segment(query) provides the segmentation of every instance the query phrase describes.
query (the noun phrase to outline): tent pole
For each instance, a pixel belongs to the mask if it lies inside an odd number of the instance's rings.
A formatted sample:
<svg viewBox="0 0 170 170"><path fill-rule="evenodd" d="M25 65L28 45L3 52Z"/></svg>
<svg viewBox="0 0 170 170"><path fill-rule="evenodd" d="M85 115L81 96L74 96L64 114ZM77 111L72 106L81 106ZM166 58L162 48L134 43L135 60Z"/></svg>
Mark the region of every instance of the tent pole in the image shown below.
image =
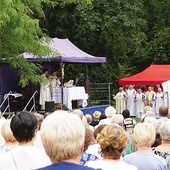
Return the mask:
<svg viewBox="0 0 170 170"><path fill-rule="evenodd" d="M61 109L63 109L63 85L64 73L63 74L64 66L65 65L62 60L61 58L61 64L60 62L61 70Z"/></svg>
<svg viewBox="0 0 170 170"><path fill-rule="evenodd" d="M88 66L86 62L86 79L88 79L89 78L88 73Z"/></svg>

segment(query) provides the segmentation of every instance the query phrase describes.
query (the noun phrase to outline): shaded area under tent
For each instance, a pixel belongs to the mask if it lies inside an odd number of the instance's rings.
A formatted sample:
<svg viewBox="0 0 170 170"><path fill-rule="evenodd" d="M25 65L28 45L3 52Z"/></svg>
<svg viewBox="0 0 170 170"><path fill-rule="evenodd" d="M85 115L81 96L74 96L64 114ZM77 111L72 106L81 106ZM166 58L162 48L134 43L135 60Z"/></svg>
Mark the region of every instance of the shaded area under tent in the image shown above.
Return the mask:
<svg viewBox="0 0 170 170"><path fill-rule="evenodd" d="M60 63L61 68L62 67L64 63L85 63L86 65L86 70L87 68L87 64L90 63L106 63L106 57L99 57L93 56L81 50L77 47L71 42L67 39L64 39L52 38L49 44L44 44L50 47L54 52L51 56L46 57L46 56L41 59L42 64L42 68L47 68L50 73L51 69L51 65L55 63ZM23 97L13 100L13 101L17 103L18 102L19 104L21 99L22 100L21 105L14 108L15 112L17 110L22 110L29 98L33 93L36 89L39 92L39 85L31 85L33 84L28 85L25 89L21 89L21 88L18 83L19 83L19 78L18 73L16 69L11 69L8 64L3 61L1 64L0 68L1 74L1 102L3 99L5 94L6 94L10 91L20 93L22 93ZM32 54L27 53L23 53L24 58L31 62L40 62L40 58ZM39 100L39 94L35 97ZM26 97L25 101L23 101L24 96L25 97ZM88 71L85 72L88 73Z"/></svg>

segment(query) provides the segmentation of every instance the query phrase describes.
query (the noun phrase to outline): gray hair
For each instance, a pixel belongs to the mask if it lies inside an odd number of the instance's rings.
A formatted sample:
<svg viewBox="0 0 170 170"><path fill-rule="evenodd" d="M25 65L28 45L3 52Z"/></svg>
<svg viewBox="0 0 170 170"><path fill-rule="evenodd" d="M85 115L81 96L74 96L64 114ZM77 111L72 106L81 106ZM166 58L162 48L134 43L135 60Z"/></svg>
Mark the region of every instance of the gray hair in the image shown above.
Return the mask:
<svg viewBox="0 0 170 170"><path fill-rule="evenodd" d="M144 123L150 123L154 126L155 130L157 130L157 126L158 126L156 118L152 116L147 116L146 118L145 116Z"/></svg>
<svg viewBox="0 0 170 170"><path fill-rule="evenodd" d="M165 120L167 121L162 122L159 129L160 134L163 141L170 141L170 120Z"/></svg>
<svg viewBox="0 0 170 170"><path fill-rule="evenodd" d="M116 123L121 126L123 126L124 120L124 118L122 114L117 114L113 116L112 119L112 123Z"/></svg>
<svg viewBox="0 0 170 170"><path fill-rule="evenodd" d="M105 110L105 114L107 118L109 118L114 117L112 116L116 114L116 109L112 106L108 106Z"/></svg>
<svg viewBox="0 0 170 170"><path fill-rule="evenodd" d="M74 109L72 113L78 115L80 118L81 120L83 117L83 112L79 109L75 109L75 111Z"/></svg>

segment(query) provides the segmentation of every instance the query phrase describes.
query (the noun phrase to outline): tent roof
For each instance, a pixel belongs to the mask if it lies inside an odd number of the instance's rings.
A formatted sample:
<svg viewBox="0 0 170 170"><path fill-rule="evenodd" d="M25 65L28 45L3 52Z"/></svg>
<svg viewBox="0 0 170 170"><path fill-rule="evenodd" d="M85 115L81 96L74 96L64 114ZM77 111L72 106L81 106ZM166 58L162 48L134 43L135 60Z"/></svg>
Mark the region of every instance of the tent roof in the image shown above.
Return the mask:
<svg viewBox="0 0 170 170"><path fill-rule="evenodd" d="M93 56L81 50L77 47L71 42L67 39L64 39L52 38L52 41L46 46L48 46L54 51L60 54L58 55L54 55L49 56L51 62L52 61L58 61L62 60L63 62L80 63L106 63L106 57L99 57ZM38 61L39 59L38 57L33 55L34 54L23 53L23 55L27 60L32 61ZM43 57L42 60L44 61L48 61L48 57Z"/></svg>
<svg viewBox="0 0 170 170"><path fill-rule="evenodd" d="M132 76L125 78L119 79L119 84L122 85L128 85L132 84L137 85L147 85L162 84L162 82L164 82L168 80L170 80L170 65L152 65L148 67L148 68L141 72Z"/></svg>

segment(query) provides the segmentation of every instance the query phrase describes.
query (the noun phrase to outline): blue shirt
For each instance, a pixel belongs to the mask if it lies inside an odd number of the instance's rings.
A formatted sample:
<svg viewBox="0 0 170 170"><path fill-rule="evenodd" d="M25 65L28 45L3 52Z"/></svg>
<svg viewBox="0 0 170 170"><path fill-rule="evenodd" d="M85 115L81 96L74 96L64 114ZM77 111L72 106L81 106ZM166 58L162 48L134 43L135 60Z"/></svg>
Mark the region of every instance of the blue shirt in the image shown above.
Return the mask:
<svg viewBox="0 0 170 170"><path fill-rule="evenodd" d="M130 154L125 156L123 159L123 161L129 164L136 166L138 169L139 170L168 170L166 160L161 157L156 155L148 154L144 154L135 152L135 153Z"/></svg>
<svg viewBox="0 0 170 170"><path fill-rule="evenodd" d="M38 170L95 170L95 169L88 167L72 163L66 162L60 162L62 163L57 163L47 166L43 168L39 168ZM102 170L100 169L99 169L97 170Z"/></svg>

